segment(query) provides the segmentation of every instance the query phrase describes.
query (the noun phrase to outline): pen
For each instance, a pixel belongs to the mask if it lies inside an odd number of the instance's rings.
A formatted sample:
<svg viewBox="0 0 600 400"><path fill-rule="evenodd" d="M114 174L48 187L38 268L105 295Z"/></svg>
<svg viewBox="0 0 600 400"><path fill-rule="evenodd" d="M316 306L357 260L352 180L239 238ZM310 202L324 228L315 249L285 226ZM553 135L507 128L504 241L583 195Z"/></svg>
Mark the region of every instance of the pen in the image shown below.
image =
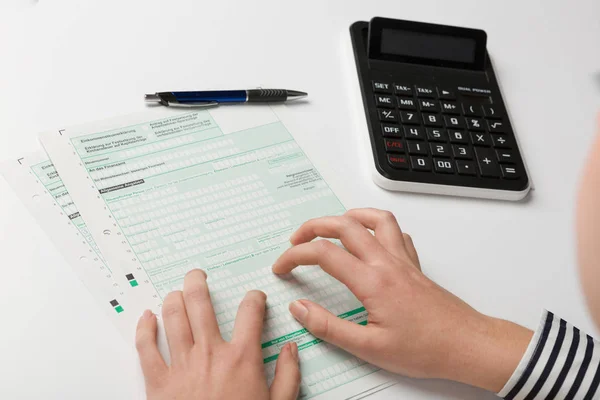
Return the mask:
<svg viewBox="0 0 600 400"><path fill-rule="evenodd" d="M152 94L145 94L145 101L148 103L158 103L167 106L190 107L207 107L216 106L220 104L247 103L281 102L299 99L307 96L307 93L293 90L279 89L250 89L248 90L230 90L208 91L161 92Z"/></svg>

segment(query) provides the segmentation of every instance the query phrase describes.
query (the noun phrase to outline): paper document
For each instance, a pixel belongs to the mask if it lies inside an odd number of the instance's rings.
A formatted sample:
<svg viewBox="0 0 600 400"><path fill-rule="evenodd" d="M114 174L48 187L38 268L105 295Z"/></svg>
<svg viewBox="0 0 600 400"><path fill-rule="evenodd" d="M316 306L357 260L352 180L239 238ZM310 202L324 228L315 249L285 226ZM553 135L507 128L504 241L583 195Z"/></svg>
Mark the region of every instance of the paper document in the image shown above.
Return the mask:
<svg viewBox="0 0 600 400"><path fill-rule="evenodd" d="M115 281L109 267L104 261L83 221L52 164L43 152L39 151L0 164L0 171L42 228L53 241L79 278L125 338L129 340L139 311L129 307L125 292Z"/></svg>
<svg viewBox="0 0 600 400"><path fill-rule="evenodd" d="M183 113L167 110L103 123L72 128L40 136L42 142L68 189L91 234L119 283L128 287L129 300L150 309L153 303L157 312L164 296L172 290L181 289L185 273L194 268L202 268L208 273L211 294L220 329L225 339L230 337L238 304L248 290L259 289L267 293L267 314L262 346L267 376L272 379L277 356L284 343L293 340L299 345L302 373L301 397L312 397L373 373L376 368L313 337L292 318L288 311L288 303L299 298L308 298L321 304L340 317L362 324L366 323L366 311L346 287L316 267L302 267L283 278L272 275L271 264L289 245L289 236L302 223L310 218L343 213L345 209L282 123L269 108L253 108L249 113L224 107L216 110Z"/></svg>

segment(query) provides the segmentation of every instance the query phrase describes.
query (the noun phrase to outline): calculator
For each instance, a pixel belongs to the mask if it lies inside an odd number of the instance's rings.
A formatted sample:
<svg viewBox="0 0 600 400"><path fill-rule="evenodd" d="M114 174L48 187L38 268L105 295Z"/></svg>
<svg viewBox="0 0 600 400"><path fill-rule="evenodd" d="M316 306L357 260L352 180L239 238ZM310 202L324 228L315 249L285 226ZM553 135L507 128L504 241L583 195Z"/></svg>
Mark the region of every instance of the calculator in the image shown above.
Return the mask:
<svg viewBox="0 0 600 400"><path fill-rule="evenodd" d="M481 30L376 17L369 22L356 22L351 27L351 39L369 134L372 159L372 177L376 184L389 190L508 200L516 201L524 198L530 190L530 180L518 143L486 46L487 34Z"/></svg>

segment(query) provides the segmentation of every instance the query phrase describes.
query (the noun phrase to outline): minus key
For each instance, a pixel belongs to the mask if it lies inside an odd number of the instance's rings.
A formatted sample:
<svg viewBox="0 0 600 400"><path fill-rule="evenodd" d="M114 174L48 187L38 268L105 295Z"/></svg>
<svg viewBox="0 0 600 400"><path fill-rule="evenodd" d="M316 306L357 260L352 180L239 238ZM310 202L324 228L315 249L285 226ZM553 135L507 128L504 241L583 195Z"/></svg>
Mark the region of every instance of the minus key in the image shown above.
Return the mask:
<svg viewBox="0 0 600 400"><path fill-rule="evenodd" d="M507 150L496 150L496 153L498 161L503 164L510 164L515 163L515 155L513 151Z"/></svg>

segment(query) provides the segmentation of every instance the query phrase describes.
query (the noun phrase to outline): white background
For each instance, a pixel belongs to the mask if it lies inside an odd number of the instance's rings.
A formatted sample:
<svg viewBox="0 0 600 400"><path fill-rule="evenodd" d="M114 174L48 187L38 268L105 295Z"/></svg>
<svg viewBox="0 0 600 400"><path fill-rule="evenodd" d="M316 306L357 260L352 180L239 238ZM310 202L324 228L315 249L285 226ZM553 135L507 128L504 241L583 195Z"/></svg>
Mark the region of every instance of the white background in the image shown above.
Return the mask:
<svg viewBox="0 0 600 400"><path fill-rule="evenodd" d="M560 1L333 1L245 1L3 0L0 6L0 159L12 158L37 146L36 133L50 128L87 122L145 109L141 96L146 92L211 88L280 87L308 91L310 102L287 107L281 117L347 207L373 206L394 211L404 230L412 234L427 274L481 311L534 327L544 306L591 333L597 333L588 316L578 283L574 249L573 214L578 176L594 131L595 114L600 104L600 86L596 75L600 68L600 3L596 0ZM359 122L352 60L346 55L351 22L382 16L481 28L488 33L488 44L536 189L526 202L512 203L385 192L374 185L367 174L368 152L359 136L368 134ZM135 395L137 382L136 358L58 253L4 181L0 179L0 307L0 399L132 399ZM477 390L448 382L403 380L376 398L439 399L477 399L494 397Z"/></svg>

